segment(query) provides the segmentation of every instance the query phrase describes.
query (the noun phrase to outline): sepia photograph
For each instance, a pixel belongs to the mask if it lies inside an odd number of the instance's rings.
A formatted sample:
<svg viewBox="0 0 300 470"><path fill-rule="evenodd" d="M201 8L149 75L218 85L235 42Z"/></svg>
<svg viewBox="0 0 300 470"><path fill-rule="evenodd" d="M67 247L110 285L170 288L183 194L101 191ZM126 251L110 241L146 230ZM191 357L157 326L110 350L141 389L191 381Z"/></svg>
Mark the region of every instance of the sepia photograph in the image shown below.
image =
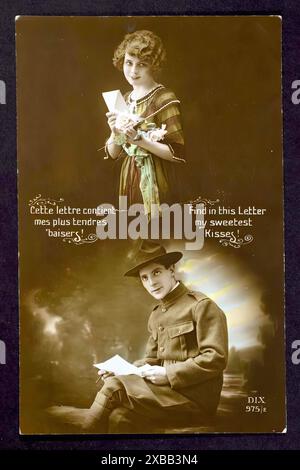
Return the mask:
<svg viewBox="0 0 300 470"><path fill-rule="evenodd" d="M271 16L195 16L83 17L19 16L16 20L16 47L18 154L20 355L20 433L26 435L92 434L282 433L286 431L285 385L282 126L281 67L281 17Z"/></svg>

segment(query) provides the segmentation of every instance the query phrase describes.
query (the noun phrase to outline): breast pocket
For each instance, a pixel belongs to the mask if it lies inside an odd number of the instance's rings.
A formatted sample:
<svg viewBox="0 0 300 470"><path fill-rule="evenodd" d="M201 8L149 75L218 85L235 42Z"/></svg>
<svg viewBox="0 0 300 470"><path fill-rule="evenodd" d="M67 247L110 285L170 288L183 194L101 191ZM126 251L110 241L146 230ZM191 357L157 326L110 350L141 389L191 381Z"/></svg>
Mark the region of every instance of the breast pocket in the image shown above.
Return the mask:
<svg viewBox="0 0 300 470"><path fill-rule="evenodd" d="M194 332L194 325L193 321L188 321L183 323L182 323L171 326L167 328L168 336L168 351L170 355L170 359L184 360L189 357L189 344L193 344Z"/></svg>

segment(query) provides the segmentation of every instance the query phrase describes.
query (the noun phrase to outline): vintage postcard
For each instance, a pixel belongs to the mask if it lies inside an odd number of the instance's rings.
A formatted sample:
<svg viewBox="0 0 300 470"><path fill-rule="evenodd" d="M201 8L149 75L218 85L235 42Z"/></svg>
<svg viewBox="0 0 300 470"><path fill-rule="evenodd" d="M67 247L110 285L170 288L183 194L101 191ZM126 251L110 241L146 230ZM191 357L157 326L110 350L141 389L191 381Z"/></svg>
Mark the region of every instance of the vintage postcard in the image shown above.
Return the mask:
<svg viewBox="0 0 300 470"><path fill-rule="evenodd" d="M20 433L25 434L164 434L199 433L279 433L286 432L284 330L283 183L281 76L281 18L276 16L146 17L46 17L20 16L16 18L16 55L17 77L20 316Z"/></svg>

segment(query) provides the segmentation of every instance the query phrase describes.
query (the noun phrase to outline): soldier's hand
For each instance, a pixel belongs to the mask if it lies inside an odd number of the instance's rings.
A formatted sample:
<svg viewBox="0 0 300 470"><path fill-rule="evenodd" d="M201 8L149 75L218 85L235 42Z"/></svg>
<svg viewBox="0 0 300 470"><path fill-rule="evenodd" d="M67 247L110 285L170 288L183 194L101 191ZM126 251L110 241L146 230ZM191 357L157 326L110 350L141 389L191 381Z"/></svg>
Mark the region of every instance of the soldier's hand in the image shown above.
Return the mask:
<svg viewBox="0 0 300 470"><path fill-rule="evenodd" d="M104 370L100 370L99 369L98 374L102 380L104 380L108 378L109 377L111 377L115 375L113 374L115 373Z"/></svg>
<svg viewBox="0 0 300 470"><path fill-rule="evenodd" d="M147 380L151 381L153 384L160 385L164 385L169 384L169 382L166 371L166 368L161 366L151 366L150 368L145 371L143 371L141 375Z"/></svg>

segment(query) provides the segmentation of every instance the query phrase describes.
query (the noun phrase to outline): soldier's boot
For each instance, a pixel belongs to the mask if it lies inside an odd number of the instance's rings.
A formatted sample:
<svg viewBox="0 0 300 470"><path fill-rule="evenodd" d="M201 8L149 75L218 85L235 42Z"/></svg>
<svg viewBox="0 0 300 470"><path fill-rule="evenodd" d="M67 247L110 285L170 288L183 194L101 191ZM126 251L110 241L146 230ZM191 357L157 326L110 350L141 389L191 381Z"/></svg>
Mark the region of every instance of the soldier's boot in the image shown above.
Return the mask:
<svg viewBox="0 0 300 470"><path fill-rule="evenodd" d="M90 408L79 408L68 406L52 406L46 410L47 414L57 422L69 426L77 432L99 432L106 432L108 422L108 418L114 406L112 397L108 397L100 392L99 391L93 403Z"/></svg>
<svg viewBox="0 0 300 470"><path fill-rule="evenodd" d="M117 377L111 377L106 379L102 388L97 394L93 403L90 408L83 409L67 406L53 406L47 409L48 416L50 416L61 423L69 425L73 428L80 432L94 432L98 433L103 432L107 432L108 424L108 418L113 409L119 406L126 401L126 394L121 383Z"/></svg>

